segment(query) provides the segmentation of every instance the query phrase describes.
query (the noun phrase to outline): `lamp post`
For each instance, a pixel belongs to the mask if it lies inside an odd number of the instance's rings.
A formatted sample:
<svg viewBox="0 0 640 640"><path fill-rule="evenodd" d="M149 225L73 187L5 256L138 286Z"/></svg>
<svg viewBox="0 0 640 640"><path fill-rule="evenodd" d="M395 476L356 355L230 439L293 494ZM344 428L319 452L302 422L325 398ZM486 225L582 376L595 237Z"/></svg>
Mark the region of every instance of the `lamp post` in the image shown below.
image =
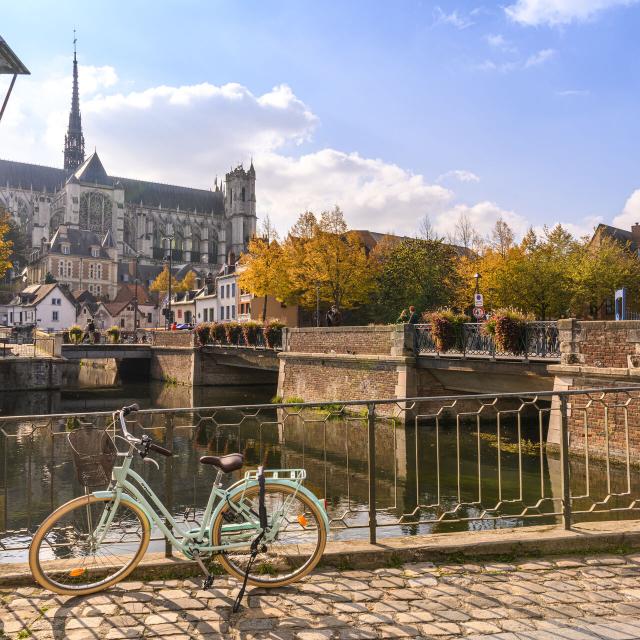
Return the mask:
<svg viewBox="0 0 640 640"><path fill-rule="evenodd" d="M479 294L480 293L480 289L479 284L481 277L482 277L480 273L476 273L474 275L475 281L475 285L474 306L474 311L476 304L475 299L475 295ZM476 316L476 322L480 322L480 318Z"/></svg>
<svg viewBox="0 0 640 640"><path fill-rule="evenodd" d="M169 240L169 247L168 260L169 264L168 271L168 301L167 322L169 329L172 323L171 302L172 276L172 247L174 236L172 235L162 236L162 241Z"/></svg>
<svg viewBox="0 0 640 640"><path fill-rule="evenodd" d="M135 264L134 287L134 332L138 330L139 325L138 312L138 267L140 259L140 255L135 255Z"/></svg>

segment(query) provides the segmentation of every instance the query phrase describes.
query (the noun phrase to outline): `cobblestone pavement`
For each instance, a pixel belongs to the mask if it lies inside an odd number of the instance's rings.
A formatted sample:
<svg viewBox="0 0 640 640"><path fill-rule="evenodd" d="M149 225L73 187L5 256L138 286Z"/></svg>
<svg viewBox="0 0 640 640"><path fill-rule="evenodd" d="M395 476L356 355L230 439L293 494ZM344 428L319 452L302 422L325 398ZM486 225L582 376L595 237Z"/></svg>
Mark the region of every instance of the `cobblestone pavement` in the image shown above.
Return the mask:
<svg viewBox="0 0 640 640"><path fill-rule="evenodd" d="M0 592L2 607L0 616L5 638L19 638L84 640L159 637L173 640L235 638L281 640L349 640L383 638L433 638L569 640L625 639L640 638L640 554L526 561L513 564L493 563L456 565L408 564L398 568L350 571L319 571L295 587L267 592L252 590L243 610L235 616L230 609L239 584L225 576L217 577L213 590L202 592L199 579L129 582L101 594L69 598L54 596L34 587Z"/></svg>

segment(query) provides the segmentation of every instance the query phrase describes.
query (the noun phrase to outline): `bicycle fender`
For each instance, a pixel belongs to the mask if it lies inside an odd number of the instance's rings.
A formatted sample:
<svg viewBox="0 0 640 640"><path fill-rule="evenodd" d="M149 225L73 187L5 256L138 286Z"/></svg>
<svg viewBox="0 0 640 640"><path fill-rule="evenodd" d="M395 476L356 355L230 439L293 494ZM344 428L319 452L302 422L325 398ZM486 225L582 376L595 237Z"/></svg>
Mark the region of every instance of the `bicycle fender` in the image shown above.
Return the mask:
<svg viewBox="0 0 640 640"><path fill-rule="evenodd" d="M323 502L319 500L315 494L302 485L298 485L297 491L303 494L313 502L318 508L322 516L328 534L329 531L329 519L324 506ZM257 479L247 483L244 479L236 483L231 488L229 496L230 501L239 493L241 493L247 488L258 485ZM296 484L286 479L268 479L266 485L272 484L285 485L296 489ZM214 511L211 517L211 523L214 522L219 512L226 502L221 501Z"/></svg>
<svg viewBox="0 0 640 640"><path fill-rule="evenodd" d="M126 502L134 506L139 508L146 516L150 526L153 521L149 514L147 509L140 503L127 494L122 493L120 497L120 502ZM102 491L95 491L91 494L99 498L111 498L115 497L114 491L104 490Z"/></svg>

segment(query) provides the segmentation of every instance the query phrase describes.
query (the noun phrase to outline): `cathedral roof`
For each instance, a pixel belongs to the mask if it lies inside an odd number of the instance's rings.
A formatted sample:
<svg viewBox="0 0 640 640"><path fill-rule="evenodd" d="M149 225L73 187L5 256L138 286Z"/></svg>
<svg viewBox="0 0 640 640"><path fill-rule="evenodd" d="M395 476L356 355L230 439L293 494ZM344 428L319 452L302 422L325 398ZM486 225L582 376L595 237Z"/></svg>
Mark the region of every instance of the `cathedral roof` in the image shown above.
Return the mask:
<svg viewBox="0 0 640 640"><path fill-rule="evenodd" d="M102 185L112 187L113 185L113 180L109 178L98 156L97 152L95 152L84 161L73 174L74 177L81 182Z"/></svg>
<svg viewBox="0 0 640 640"><path fill-rule="evenodd" d="M173 209L179 208L185 212L196 210L201 213L224 214L224 193L213 191L120 177L108 177L110 186L116 181L120 181L125 193L125 201L134 204L141 203L149 207ZM7 186L22 189L55 192L63 186L67 177L64 170L40 165L0 159L0 188ZM81 170L91 159L90 157L77 171ZM96 182L82 178L82 181Z"/></svg>

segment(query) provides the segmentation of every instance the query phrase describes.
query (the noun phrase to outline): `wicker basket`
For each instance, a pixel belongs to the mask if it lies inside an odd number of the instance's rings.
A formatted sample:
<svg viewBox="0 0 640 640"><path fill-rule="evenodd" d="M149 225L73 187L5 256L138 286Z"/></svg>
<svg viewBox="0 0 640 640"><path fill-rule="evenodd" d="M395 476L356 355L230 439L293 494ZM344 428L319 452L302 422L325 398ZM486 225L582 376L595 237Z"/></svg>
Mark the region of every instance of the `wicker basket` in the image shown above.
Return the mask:
<svg viewBox="0 0 640 640"><path fill-rule="evenodd" d="M68 434L68 440L73 454L76 471L79 482L86 487L99 487L107 485L111 479L111 473L117 458L117 449L110 435L104 430L89 426L77 428Z"/></svg>

